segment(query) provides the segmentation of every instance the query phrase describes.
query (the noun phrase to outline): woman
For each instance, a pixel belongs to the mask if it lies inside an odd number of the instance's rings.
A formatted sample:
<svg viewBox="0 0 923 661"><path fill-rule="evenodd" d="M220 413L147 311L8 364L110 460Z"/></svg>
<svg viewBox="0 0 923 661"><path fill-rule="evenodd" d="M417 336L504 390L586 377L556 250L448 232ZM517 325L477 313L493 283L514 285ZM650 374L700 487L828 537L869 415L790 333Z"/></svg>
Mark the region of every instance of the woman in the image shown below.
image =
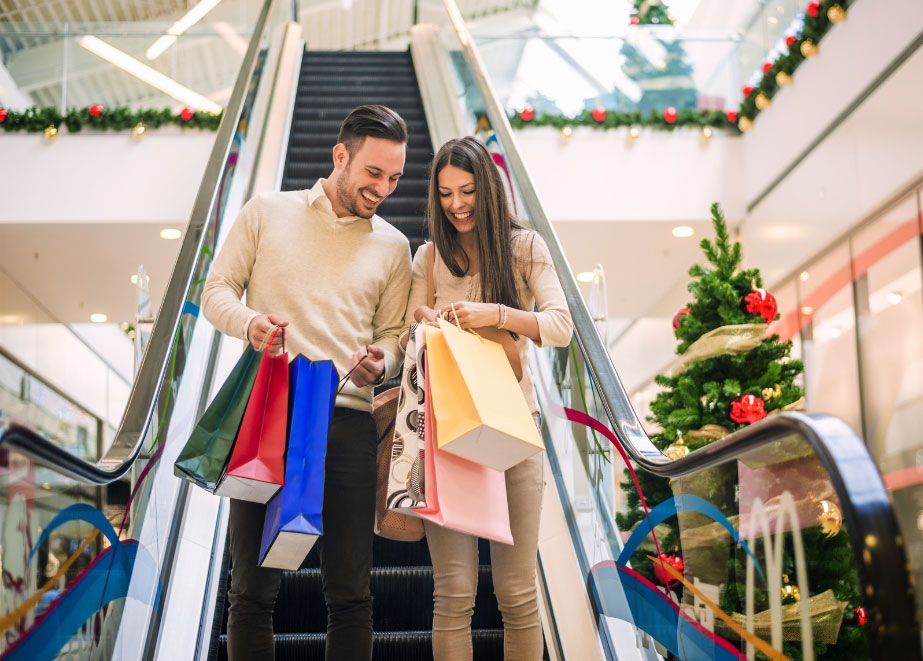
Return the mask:
<svg viewBox="0 0 923 661"><path fill-rule="evenodd" d="M574 327L546 244L540 236L519 224L510 212L504 187L490 154L476 138L468 137L447 142L439 151L432 165L427 216L431 242L420 247L415 255L406 327L415 321L435 321L437 314L465 328L502 329L510 347L515 342L512 360L521 364L521 389L538 423L539 411L528 366L528 339L540 346L563 346L569 343ZM505 472L513 546L491 542L493 584L504 623L504 658L534 661L542 657L543 643L534 578L543 483L542 454L538 454ZM434 594L433 647L435 661L464 661L473 658L470 627L477 585L478 555L477 538L424 521L425 530L434 569ZM426 300L433 291L434 304Z"/></svg>

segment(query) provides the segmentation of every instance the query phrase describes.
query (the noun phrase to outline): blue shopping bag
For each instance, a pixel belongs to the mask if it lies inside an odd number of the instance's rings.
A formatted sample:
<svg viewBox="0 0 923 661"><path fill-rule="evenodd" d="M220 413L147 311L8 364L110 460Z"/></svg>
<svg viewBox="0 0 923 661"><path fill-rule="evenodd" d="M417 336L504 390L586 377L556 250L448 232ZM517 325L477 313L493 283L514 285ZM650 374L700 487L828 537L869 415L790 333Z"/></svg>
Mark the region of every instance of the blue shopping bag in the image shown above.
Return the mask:
<svg viewBox="0 0 923 661"><path fill-rule="evenodd" d="M290 365L290 404L288 445L285 472L285 484L268 502L261 547L260 566L297 570L322 532L322 514L325 460L328 435L337 387L337 373L331 361L312 362L299 354Z"/></svg>

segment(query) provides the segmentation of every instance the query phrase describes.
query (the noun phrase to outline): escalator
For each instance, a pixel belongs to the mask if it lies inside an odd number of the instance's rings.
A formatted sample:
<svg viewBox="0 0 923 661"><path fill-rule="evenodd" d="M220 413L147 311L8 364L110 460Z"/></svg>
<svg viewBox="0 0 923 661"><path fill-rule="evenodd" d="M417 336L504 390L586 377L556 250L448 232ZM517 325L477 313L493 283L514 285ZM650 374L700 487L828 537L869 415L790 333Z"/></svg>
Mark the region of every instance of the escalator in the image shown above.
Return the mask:
<svg viewBox="0 0 923 661"><path fill-rule="evenodd" d="M293 38L291 3L265 1L214 147L153 333L118 434L102 460L90 465L25 427L5 420L0 427L0 488L3 582L0 604L2 658L181 659L224 658L227 505L173 477L172 462L241 345L222 339L198 314L201 284L230 224L265 167L283 189L305 188L330 171L330 149L342 116L359 103L386 103L406 117L411 133L405 176L379 213L407 234L414 249L422 240L427 164L434 144L474 128L484 116L494 132L485 138L508 178L516 212L546 239L569 302L577 333L566 350L535 349L532 362L544 420L546 487L539 551L539 580L548 659L728 658L921 659L919 613L902 538L880 477L861 440L839 419L790 413L777 415L674 461L652 446L628 400L516 148L511 129L454 2L440 28L412 36L411 53L313 53ZM425 545L376 541L372 581L376 658L430 658L432 573ZM320 658L326 621L315 555L311 553L300 571L285 574L274 621L278 658ZM664 478L670 495L656 500L638 527L622 530L615 524L624 455L639 473ZM483 544L474 624L475 659L502 658L502 626L491 591L487 546ZM681 554L685 572L658 585L637 564L657 553ZM857 592L854 604L818 588L833 570ZM677 548L660 549L656 540L665 524L679 529ZM460 127L444 120L451 115L466 123ZM108 502L124 491L131 495L123 501Z"/></svg>

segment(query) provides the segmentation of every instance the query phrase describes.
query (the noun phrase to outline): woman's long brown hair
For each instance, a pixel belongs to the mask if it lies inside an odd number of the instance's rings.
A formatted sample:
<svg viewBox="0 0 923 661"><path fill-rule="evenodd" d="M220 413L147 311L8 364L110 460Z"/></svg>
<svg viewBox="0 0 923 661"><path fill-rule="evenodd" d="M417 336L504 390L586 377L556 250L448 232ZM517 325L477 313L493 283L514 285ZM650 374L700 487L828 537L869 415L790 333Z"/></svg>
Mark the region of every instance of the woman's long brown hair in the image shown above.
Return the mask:
<svg viewBox="0 0 923 661"><path fill-rule="evenodd" d="M513 229L525 229L510 212L505 190L491 155L480 141L471 136L448 141L438 151L431 167L427 216L428 229L440 257L454 277L462 277L467 273L470 263L458 239L458 232L445 215L441 205L438 187L438 175L444 167L451 165L473 175L475 190L475 228L480 266L481 298L484 303L499 303L516 308L522 308L516 287L512 242Z"/></svg>

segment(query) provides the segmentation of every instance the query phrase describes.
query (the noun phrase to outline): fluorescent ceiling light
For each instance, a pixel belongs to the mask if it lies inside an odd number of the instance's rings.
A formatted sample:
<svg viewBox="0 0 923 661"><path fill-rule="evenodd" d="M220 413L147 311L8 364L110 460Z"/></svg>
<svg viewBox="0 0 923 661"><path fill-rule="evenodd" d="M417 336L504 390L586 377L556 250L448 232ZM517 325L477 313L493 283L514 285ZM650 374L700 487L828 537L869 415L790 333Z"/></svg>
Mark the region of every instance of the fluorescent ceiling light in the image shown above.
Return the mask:
<svg viewBox="0 0 923 661"><path fill-rule="evenodd" d="M106 314L99 313L95 313L90 315L90 321L94 323L105 323L108 319Z"/></svg>
<svg viewBox="0 0 923 661"><path fill-rule="evenodd" d="M577 278L579 282L589 283L593 281L594 277L594 272L582 272L577 274Z"/></svg>
<svg viewBox="0 0 923 661"><path fill-rule="evenodd" d="M147 50L146 57L150 60L154 60L176 41L176 37L182 34L201 19L221 2L221 0L202 0L178 21Z"/></svg>
<svg viewBox="0 0 923 661"><path fill-rule="evenodd" d="M130 278L131 285L132 284L137 284L138 280L138 276L137 274L133 274ZM150 277L148 274L146 277L146 281L150 283Z"/></svg>
<svg viewBox="0 0 923 661"><path fill-rule="evenodd" d="M221 35L232 49L241 56L245 55L248 45L247 41L241 37L235 29L228 22L215 22L213 26L217 32Z"/></svg>
<svg viewBox="0 0 923 661"><path fill-rule="evenodd" d="M801 309L802 314L803 314L807 316L813 314L814 310L813 307L809 306L802 306Z"/></svg>
<svg viewBox="0 0 923 661"><path fill-rule="evenodd" d="M170 228L166 228L168 229L163 229L160 233L161 238L171 240L180 238L181 234L181 230Z"/></svg>
<svg viewBox="0 0 923 661"><path fill-rule="evenodd" d="M216 114L221 113L221 107L203 96L181 85L174 80L155 70L94 36L86 35L79 40L79 44L84 48L170 96L193 109Z"/></svg>
<svg viewBox="0 0 923 661"><path fill-rule="evenodd" d="M683 238L691 236L694 234L693 228L688 226L677 226L672 229L672 233L674 237Z"/></svg>

